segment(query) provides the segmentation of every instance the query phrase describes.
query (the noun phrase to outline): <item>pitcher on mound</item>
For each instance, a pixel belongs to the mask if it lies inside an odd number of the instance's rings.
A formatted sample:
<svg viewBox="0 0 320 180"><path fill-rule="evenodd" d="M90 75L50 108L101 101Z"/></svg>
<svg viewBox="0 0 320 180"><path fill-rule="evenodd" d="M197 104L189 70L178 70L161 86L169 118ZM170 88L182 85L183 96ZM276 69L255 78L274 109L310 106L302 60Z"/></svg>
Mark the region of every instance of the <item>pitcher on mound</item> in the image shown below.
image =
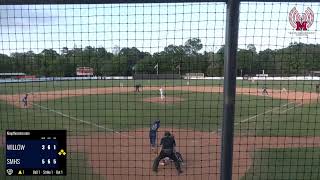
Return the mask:
<svg viewBox="0 0 320 180"><path fill-rule="evenodd" d="M163 100L165 98L164 93L164 91L162 87L161 86L159 90L160 92L160 99Z"/></svg>

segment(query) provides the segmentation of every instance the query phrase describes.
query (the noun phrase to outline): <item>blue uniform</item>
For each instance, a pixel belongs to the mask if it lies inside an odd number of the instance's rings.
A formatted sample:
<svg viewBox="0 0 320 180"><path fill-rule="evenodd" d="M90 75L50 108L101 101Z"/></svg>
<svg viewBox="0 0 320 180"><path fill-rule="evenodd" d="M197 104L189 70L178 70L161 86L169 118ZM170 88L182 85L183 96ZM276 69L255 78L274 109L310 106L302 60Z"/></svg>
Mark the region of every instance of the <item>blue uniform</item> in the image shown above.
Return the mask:
<svg viewBox="0 0 320 180"><path fill-rule="evenodd" d="M154 147L156 146L157 132L160 126L160 120L158 120L154 122L153 123L151 126L149 135L150 141L151 146Z"/></svg>

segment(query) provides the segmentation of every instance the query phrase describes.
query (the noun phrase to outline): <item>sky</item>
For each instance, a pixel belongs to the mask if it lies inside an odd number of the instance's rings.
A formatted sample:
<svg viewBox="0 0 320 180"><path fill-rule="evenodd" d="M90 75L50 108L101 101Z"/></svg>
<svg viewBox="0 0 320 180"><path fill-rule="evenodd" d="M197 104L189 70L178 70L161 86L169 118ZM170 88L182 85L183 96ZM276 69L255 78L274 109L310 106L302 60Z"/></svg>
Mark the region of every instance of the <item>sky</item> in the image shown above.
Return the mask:
<svg viewBox="0 0 320 180"><path fill-rule="evenodd" d="M141 50L153 53L162 51L169 44L182 45L190 38L199 38L204 46L202 51L217 51L225 42L225 31L226 9L225 3L211 3L190 3L114 4L82 5L20 5L0 6L0 53L5 54L16 52L26 52L31 50L38 53L45 49L53 48L60 53L63 47L74 48L72 47L84 48L85 46L104 47L111 53L115 47L136 47ZM246 48L248 44L254 44L258 51L266 49L278 49L288 46L290 42L320 43L320 3L250 3L241 3L240 10L239 39L239 48ZM295 31L289 22L289 13L294 6L301 15L309 6L314 14L314 22L308 31L310 35L301 37L291 33Z"/></svg>

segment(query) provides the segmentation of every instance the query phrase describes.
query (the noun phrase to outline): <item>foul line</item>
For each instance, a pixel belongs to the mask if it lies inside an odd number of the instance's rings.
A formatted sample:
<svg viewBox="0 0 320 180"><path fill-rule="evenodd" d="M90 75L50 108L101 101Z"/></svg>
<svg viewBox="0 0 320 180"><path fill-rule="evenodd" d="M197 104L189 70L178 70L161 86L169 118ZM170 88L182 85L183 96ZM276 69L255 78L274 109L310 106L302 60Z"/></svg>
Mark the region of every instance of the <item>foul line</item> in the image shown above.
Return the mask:
<svg viewBox="0 0 320 180"><path fill-rule="evenodd" d="M302 103L300 103L297 105L282 111L279 113L284 113L288 111L297 107L302 106Z"/></svg>
<svg viewBox="0 0 320 180"><path fill-rule="evenodd" d="M34 105L38 107L49 111L60 115L64 117L65 117L81 122L92 126L106 130L117 133L117 134L121 134L119 132L114 130L100 125L87 121L76 118L72 116L69 116L61 112L48 108L44 106L38 105L40 104L32 103L32 105Z"/></svg>
<svg viewBox="0 0 320 180"><path fill-rule="evenodd" d="M267 114L281 108L282 107L286 106L293 103L294 102L292 102L284 104L279 107L273 108L264 112L253 116L240 121L240 122L235 123L234 125L237 125L242 123L247 122L252 119L262 115ZM295 105L294 107L292 107L284 111L281 112L285 112L292 109L296 107ZM302 105L301 103L300 105Z"/></svg>

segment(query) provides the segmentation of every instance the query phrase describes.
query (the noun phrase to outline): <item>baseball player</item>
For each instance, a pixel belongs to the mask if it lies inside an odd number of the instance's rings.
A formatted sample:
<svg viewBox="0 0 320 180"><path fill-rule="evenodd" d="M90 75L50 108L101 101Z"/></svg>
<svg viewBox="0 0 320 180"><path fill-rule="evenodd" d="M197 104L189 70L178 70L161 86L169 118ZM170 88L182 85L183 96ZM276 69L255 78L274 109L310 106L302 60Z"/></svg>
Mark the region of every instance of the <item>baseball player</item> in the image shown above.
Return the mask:
<svg viewBox="0 0 320 180"><path fill-rule="evenodd" d="M160 92L160 97L162 101L165 97L164 94L164 91L162 87L161 86L159 90Z"/></svg>
<svg viewBox="0 0 320 180"><path fill-rule="evenodd" d="M263 87L262 95L267 95L268 96L269 95L266 87Z"/></svg>
<svg viewBox="0 0 320 180"><path fill-rule="evenodd" d="M163 159L167 157L174 161L176 169L177 169L179 175L180 174L182 173L180 162L177 157L174 149L176 145L175 139L174 138L171 134L170 132L166 131L163 138L162 137L160 145L162 145L162 148L160 153L154 161L153 166L153 170L154 172L158 172L158 170L159 162Z"/></svg>
<svg viewBox="0 0 320 180"><path fill-rule="evenodd" d="M28 94L24 94L26 95L22 98L22 100L24 107L27 107L28 101Z"/></svg>
<svg viewBox="0 0 320 180"><path fill-rule="evenodd" d="M282 88L281 93L289 94L288 93L288 92L286 88Z"/></svg>
<svg viewBox="0 0 320 180"><path fill-rule="evenodd" d="M135 92L140 92L140 90L141 84L136 84L135 87Z"/></svg>
<svg viewBox="0 0 320 180"><path fill-rule="evenodd" d="M160 126L160 120L157 120L153 122L150 128L149 136L150 140L151 148L153 152L157 152L155 150L156 146L157 132Z"/></svg>
<svg viewBox="0 0 320 180"><path fill-rule="evenodd" d="M319 93L320 84L316 84L316 93L320 94Z"/></svg>

